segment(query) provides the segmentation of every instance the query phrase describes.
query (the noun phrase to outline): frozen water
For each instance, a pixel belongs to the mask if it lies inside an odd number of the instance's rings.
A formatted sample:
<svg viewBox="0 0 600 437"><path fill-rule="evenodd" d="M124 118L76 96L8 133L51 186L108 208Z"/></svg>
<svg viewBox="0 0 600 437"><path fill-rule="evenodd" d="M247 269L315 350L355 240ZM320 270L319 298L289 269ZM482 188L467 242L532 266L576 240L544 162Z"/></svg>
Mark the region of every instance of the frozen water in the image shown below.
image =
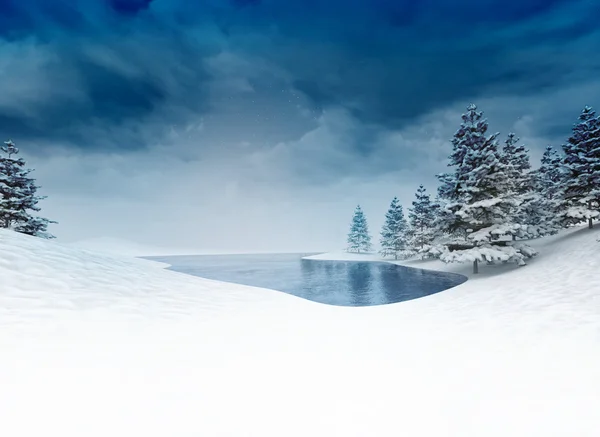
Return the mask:
<svg viewBox="0 0 600 437"><path fill-rule="evenodd" d="M301 259L308 254L262 254L258 255L237 255L153 257L148 259L170 264L172 270L205 278L277 290L320 303L345 306L367 306L394 303L418 298L442 291L460 284L466 280L466 276L405 267L382 262L327 261Z"/></svg>

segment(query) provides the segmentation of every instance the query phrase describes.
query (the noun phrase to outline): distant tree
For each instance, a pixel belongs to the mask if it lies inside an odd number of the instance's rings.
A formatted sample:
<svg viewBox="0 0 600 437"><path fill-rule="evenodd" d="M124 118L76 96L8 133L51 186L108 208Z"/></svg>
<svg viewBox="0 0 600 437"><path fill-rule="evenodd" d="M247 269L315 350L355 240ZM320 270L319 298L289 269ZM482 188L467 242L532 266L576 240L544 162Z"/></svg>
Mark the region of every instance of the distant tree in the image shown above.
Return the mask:
<svg viewBox="0 0 600 437"><path fill-rule="evenodd" d="M563 195L564 221L565 225L581 223L587 220L589 228L593 228L593 220L600 218L600 119L591 107L586 106L579 117L579 121L573 128L572 134L563 147L564 153L565 183Z"/></svg>
<svg viewBox="0 0 600 437"><path fill-rule="evenodd" d="M386 214L386 219L381 231L381 236L380 243L381 247L380 254L385 257L388 256L394 256L394 259L398 259L400 255L407 255L409 251L408 240L408 225L404 215L403 208L398 199L394 197Z"/></svg>
<svg viewBox="0 0 600 437"><path fill-rule="evenodd" d="M371 250L371 239L366 218L359 204L355 210L351 226L350 232L348 235L348 252L355 252L359 253L363 252L367 252Z"/></svg>
<svg viewBox="0 0 600 437"><path fill-rule="evenodd" d="M0 149L2 153L0 157L0 227L9 228L19 232L44 238L55 238L47 232L48 223L57 223L31 214L41 210L37 203L46 197L35 194L39 186L35 185L35 180L28 175L33 171L25 168L25 161L21 158L17 158L19 150L10 139Z"/></svg>
<svg viewBox="0 0 600 437"><path fill-rule="evenodd" d="M500 161L505 167L509 180L510 188L515 192L520 194L529 191L530 187L528 183L528 173L531 168L529 153L523 144L518 144L519 138L513 133L509 133L503 146Z"/></svg>
<svg viewBox="0 0 600 437"><path fill-rule="evenodd" d="M556 234L561 227L561 218L564 214L564 208L561 200L563 195L562 193L564 178L564 173L562 165L562 159L558 152L550 146L547 146L541 159L541 163L539 168L530 173L533 186L533 191L528 194L529 198L522 210L528 227L526 232L531 236L542 236Z"/></svg>
<svg viewBox="0 0 600 437"><path fill-rule="evenodd" d="M435 236L434 222L436 218L436 213L437 205L431 199L424 186L421 183L415 195L415 199L412 203L412 208L409 208L410 238L410 246L423 257L427 257L431 255L430 249L431 249Z"/></svg>
<svg viewBox="0 0 600 437"><path fill-rule="evenodd" d="M507 138L504 143L501 154L500 161L504 168L508 178L507 194L511 193L516 203L510 214L514 222L521 225L521 229L512 235L513 241L517 237L532 237L527 231L528 227L528 222L531 218L529 214L530 203L535 202L536 198L534 190L534 180L531 170L531 165L528 151L523 144L518 144L519 140L514 133L509 133Z"/></svg>
<svg viewBox="0 0 600 437"><path fill-rule="evenodd" d="M441 254L440 259L445 262L473 262L473 272L478 273L478 262L515 261L520 265L524 265L524 259L535 254L534 250L523 244L517 244L504 238L516 234L521 228L511 215L518 204L508 174L508 168L502 161L497 141L498 134L487 135L488 123L475 105L470 105L462 118L462 122L452 141L453 147L449 165L454 168L454 172L438 175L441 183L438 194L442 207L437 223L439 232L449 237L445 243L446 251Z"/></svg>

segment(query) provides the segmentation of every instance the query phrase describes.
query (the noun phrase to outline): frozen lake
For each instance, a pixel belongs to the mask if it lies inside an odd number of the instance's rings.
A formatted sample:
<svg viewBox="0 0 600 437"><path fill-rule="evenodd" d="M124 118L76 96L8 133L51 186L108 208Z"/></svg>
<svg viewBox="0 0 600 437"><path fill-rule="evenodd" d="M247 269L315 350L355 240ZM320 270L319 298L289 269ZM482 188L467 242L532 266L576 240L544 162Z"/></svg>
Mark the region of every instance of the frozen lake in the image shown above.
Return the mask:
<svg viewBox="0 0 600 437"><path fill-rule="evenodd" d="M210 279L277 290L317 302L334 305L349 306L366 306L387 304L414 299L442 291L460 284L467 279L459 275L408 268L385 263L341 261L302 260L302 257L312 254L261 254L259 255L210 255L155 257L147 258L171 264L171 270Z"/></svg>

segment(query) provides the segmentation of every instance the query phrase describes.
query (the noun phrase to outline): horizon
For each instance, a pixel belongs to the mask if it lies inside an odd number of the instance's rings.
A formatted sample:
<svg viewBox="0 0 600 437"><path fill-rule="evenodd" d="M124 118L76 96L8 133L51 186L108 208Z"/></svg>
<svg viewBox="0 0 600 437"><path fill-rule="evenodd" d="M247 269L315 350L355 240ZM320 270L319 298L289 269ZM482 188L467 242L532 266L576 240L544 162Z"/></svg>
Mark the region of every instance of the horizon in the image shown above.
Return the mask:
<svg viewBox="0 0 600 437"><path fill-rule="evenodd" d="M264 0L209 1L197 6L182 0L76 0L69 4L53 0L23 0L17 4L1 2L0 43L4 92L0 97L0 130L16 143L47 199L40 203L43 215L60 223L49 228L62 244L108 238L142 246L237 253L304 253L310 247L331 251L343 249L356 204L362 205L375 243L392 197L398 197L406 211L420 183L434 197L438 183L434 175L445 171L452 137L469 102L476 103L501 142L513 131L530 150L532 166L537 167L544 147L563 145L584 106L600 107L600 59L592 55L600 45L600 28L595 21L594 6L583 0L523 1L519 2L431 0L427 2L374 0L311 2Z"/></svg>

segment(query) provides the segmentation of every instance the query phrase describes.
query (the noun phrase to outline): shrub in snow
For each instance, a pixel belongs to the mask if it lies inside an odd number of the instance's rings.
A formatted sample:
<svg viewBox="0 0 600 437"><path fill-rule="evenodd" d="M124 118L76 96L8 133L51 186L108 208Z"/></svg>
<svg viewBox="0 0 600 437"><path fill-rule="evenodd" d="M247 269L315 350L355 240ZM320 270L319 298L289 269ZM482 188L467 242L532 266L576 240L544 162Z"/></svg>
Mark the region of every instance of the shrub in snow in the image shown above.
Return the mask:
<svg viewBox="0 0 600 437"><path fill-rule="evenodd" d="M406 257L411 254L408 242L408 224L404 216L403 208L396 197L394 197L386 214L386 219L381 231L381 236L380 243L381 247L380 254L385 257L393 255L396 260L400 257Z"/></svg>
<svg viewBox="0 0 600 437"><path fill-rule="evenodd" d="M32 170L25 168L25 161L21 158L15 158L20 151L10 139L0 149L2 153L0 157L0 227L12 229L18 232L45 238L55 238L47 232L47 224L56 222L30 214L41 210L37 203L46 196L37 196L36 192L39 187L35 185L35 180L29 177Z"/></svg>
<svg viewBox="0 0 600 437"><path fill-rule="evenodd" d="M476 274L479 261L495 262L513 261L520 265L524 265L524 259L533 255L535 251L521 244L517 245L511 241L514 235L521 234L525 226L520 224L514 214L520 204L514 183L510 178L510 171L515 170L503 161L497 142L497 134L487 135L488 123L474 105L470 105L467 111L462 117L462 123L452 140L453 148L449 164L455 170L438 176L441 184L438 190L438 196L441 208L436 221L439 233L446 237L445 244L448 250L441 254L440 259L445 262L459 262L472 261Z"/></svg>
<svg viewBox="0 0 600 437"><path fill-rule="evenodd" d="M371 243L371 239L366 218L359 204L355 210L350 230L347 241L348 245L347 252L356 252L358 253L370 251L372 247Z"/></svg>
<svg viewBox="0 0 600 437"><path fill-rule="evenodd" d="M563 147L564 153L565 183L563 201L564 210L563 219L566 225L581 223L587 220L591 229L593 225L593 219L600 218L600 119L591 107L586 106L579 117L579 121L573 128L573 132L571 136Z"/></svg>

